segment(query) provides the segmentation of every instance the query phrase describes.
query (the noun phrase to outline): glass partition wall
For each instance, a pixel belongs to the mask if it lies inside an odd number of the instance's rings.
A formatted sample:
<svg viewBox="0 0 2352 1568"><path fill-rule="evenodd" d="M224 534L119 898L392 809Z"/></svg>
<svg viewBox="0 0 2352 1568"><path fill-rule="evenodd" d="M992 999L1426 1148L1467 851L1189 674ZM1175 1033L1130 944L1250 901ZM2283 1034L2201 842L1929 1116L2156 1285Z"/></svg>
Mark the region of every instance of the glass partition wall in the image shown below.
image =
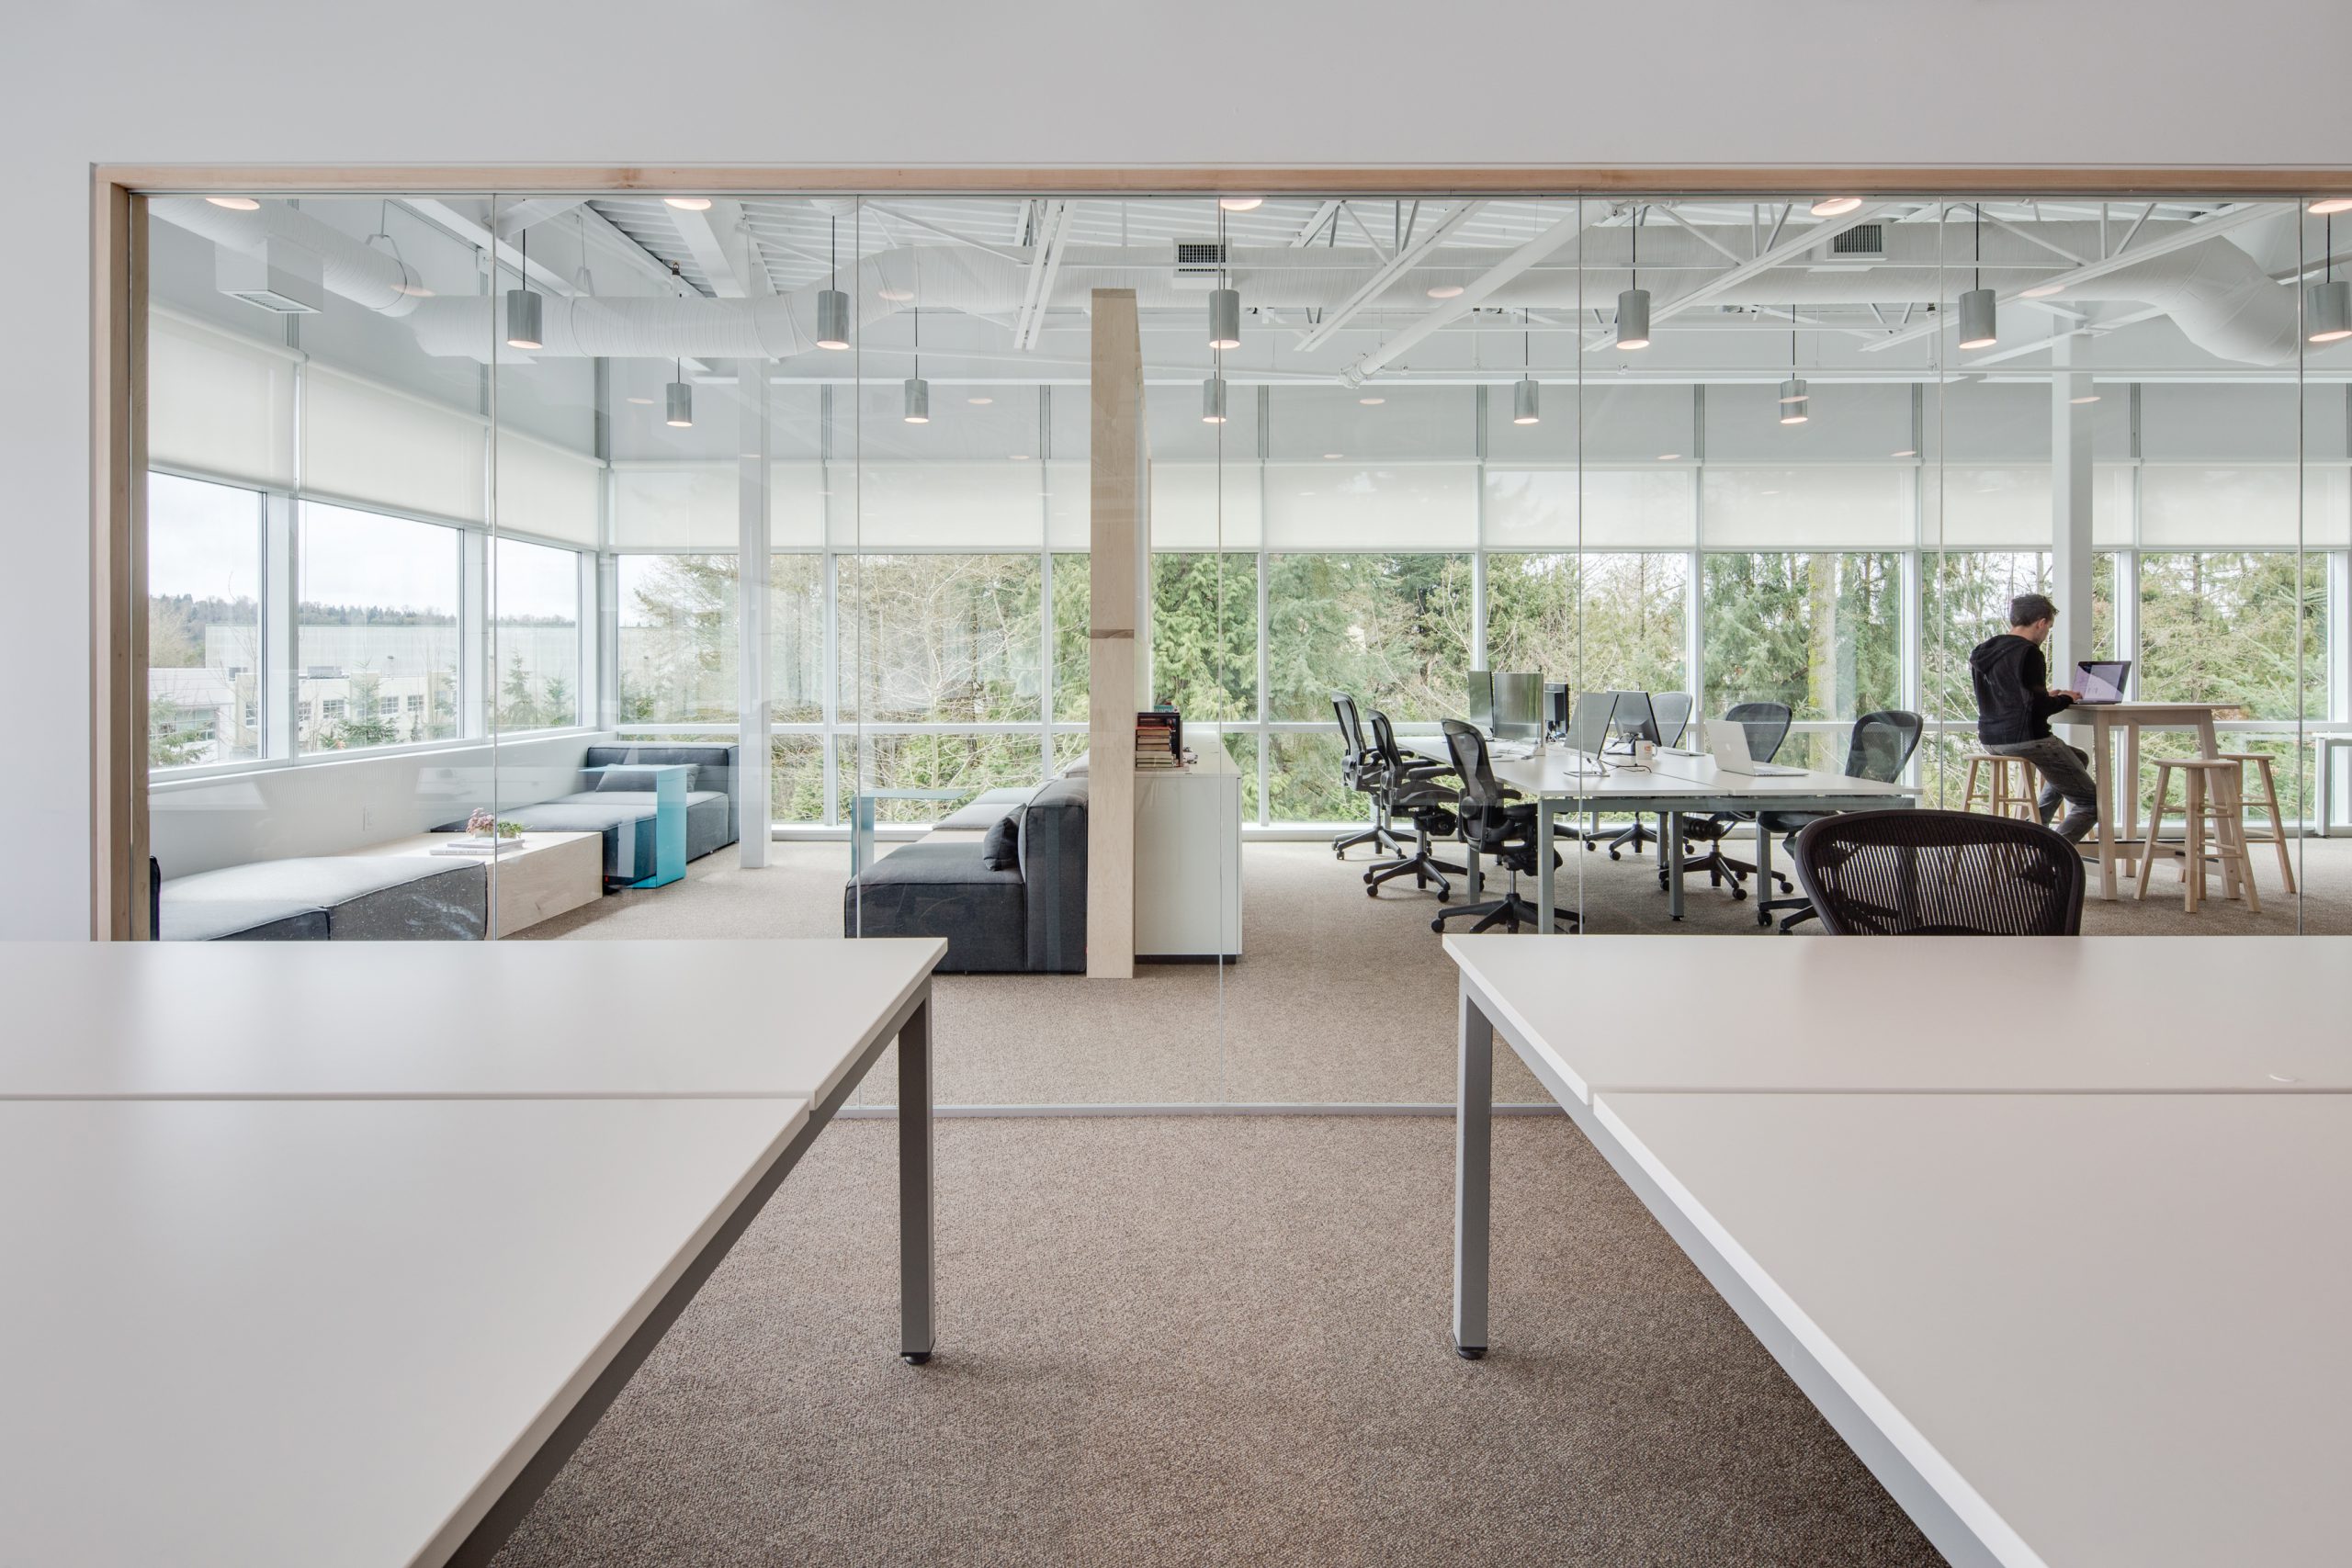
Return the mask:
<svg viewBox="0 0 2352 1568"><path fill-rule="evenodd" d="M1439 754L1476 671L1529 672L1578 694L1686 694L1696 718L1786 714L1777 761L1843 774L1866 715L1912 715L1921 739L1896 773L1924 807L1992 809L1968 658L2029 592L2057 604L2052 683L2086 659L2130 660L2129 695L2184 711L2110 756L2113 832L2148 831L2160 761L2211 749L2244 761L2248 874L2259 897L2181 908L2181 788L2165 802L2145 901L2132 844L2115 845L2120 899L2093 873L2086 931L2352 930L2352 863L2324 834L2352 818L2352 340L2335 334L2340 242L2309 202L1934 197L1443 199L517 194L152 200L148 405L152 818L169 936L859 937L933 924L957 946L942 992L941 1099L973 1105L1442 1103L1451 1092L1453 985L1431 925L1471 899L1452 812L1397 795L1378 761L1351 764L1334 695L1385 720L1407 757ZM1136 705L1173 708L1221 818L1139 817L1138 908L1182 883L1238 928L1115 981L1084 977L1082 866L987 863L985 829L1009 808L1088 790L1101 290L1134 291L1146 468ZM1587 933L1759 932L1753 823L1693 818L1680 920L1669 916L1654 814L1562 809L1555 896ZM2077 709L2056 730L2088 752L2095 732ZM1482 900L1515 880L1487 856Z"/></svg>

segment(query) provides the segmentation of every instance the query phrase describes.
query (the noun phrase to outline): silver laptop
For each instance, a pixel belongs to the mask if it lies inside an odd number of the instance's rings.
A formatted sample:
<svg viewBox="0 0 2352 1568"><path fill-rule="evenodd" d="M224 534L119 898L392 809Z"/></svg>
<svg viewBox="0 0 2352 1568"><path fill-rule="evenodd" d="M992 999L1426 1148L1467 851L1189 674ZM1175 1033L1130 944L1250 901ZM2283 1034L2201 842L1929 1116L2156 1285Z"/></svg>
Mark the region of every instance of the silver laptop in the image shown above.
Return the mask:
<svg viewBox="0 0 2352 1568"><path fill-rule="evenodd" d="M1707 722L1705 728L1710 751L1719 769L1724 772L1763 777L1802 776L1807 770L1757 761L1751 756L1745 725L1736 721L1720 720Z"/></svg>

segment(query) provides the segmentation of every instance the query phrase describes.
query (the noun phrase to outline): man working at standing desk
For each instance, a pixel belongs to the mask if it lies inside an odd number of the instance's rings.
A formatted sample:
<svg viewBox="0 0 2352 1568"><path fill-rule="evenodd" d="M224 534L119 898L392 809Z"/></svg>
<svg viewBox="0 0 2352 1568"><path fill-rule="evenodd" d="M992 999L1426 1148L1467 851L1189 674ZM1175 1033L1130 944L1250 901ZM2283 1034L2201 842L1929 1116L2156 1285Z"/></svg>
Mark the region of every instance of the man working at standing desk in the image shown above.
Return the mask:
<svg viewBox="0 0 2352 1568"><path fill-rule="evenodd" d="M2048 717L2074 705L2079 694L2067 689L2049 690L2042 647L2053 629L2057 608L2047 596L2030 592L2012 599L2008 630L1983 641L1970 655L1971 672L1979 712L1979 738L1988 753L2023 758L2040 773L2043 781L2038 804L2041 819L2047 825L2062 797L2070 808L2058 831L2070 841L2080 842L2098 822L2098 793L2086 753L2053 736Z"/></svg>

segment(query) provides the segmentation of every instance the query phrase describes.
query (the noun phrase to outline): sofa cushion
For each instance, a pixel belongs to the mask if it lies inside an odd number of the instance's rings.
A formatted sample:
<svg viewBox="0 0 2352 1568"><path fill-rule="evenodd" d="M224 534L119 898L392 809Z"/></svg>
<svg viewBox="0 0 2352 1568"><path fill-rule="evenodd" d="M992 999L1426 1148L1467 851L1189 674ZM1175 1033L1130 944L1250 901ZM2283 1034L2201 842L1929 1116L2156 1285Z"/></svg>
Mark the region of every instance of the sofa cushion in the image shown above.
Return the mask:
<svg viewBox="0 0 2352 1568"><path fill-rule="evenodd" d="M650 764L638 766L618 764L605 766L597 778L593 793L642 793L650 795L658 793L659 777L652 772ZM700 770L696 764L683 764L687 770L684 776L684 790L694 793Z"/></svg>
<svg viewBox="0 0 2352 1568"><path fill-rule="evenodd" d="M1017 805L988 829L982 842L982 858L987 866L996 870L1019 870L1019 836L1026 805Z"/></svg>
<svg viewBox="0 0 2352 1568"><path fill-rule="evenodd" d="M162 940L216 940L237 937L269 940L480 938L484 932L487 881L485 867L423 855L356 855L293 858L253 863L165 881L159 897Z"/></svg>

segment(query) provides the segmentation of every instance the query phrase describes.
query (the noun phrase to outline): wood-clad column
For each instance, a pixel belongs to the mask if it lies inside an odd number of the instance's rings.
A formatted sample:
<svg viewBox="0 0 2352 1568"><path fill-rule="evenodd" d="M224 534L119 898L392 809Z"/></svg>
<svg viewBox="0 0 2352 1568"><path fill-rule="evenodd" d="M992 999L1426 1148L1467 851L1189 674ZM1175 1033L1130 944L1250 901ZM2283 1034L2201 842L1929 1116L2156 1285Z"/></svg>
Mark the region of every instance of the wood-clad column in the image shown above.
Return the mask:
<svg viewBox="0 0 2352 1568"><path fill-rule="evenodd" d="M144 199L100 177L93 189L92 418L90 862L92 940L144 940L150 936L148 890L146 527L146 214Z"/></svg>
<svg viewBox="0 0 2352 1568"><path fill-rule="evenodd" d="M1135 713L1146 705L1138 642L1148 558L1142 369L1136 292L1130 289L1095 289L1092 294L1089 676L1090 680L1090 800L1088 818L1088 976L1094 978L1132 978L1134 964Z"/></svg>

